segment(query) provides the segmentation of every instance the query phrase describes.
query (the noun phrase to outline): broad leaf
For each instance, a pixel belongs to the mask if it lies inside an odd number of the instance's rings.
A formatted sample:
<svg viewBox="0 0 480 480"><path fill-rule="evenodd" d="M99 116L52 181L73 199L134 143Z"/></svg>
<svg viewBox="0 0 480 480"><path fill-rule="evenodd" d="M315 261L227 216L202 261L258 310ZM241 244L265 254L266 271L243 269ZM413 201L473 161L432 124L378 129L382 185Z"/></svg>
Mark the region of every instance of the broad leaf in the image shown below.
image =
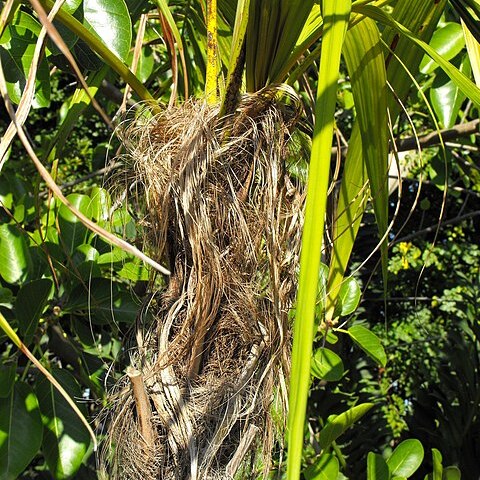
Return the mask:
<svg viewBox="0 0 480 480"><path fill-rule="evenodd" d="M465 41L463 31L461 25L458 23L451 22L435 31L430 42L430 46L436 50L445 60L452 60L465 46ZM422 73L428 74L434 71L438 65L431 57L425 55L422 61L419 68Z"/></svg>
<svg viewBox="0 0 480 480"><path fill-rule="evenodd" d="M359 285L355 278L349 277L343 281L339 291L339 297L336 304L338 315L345 316L349 315L354 312L357 308L361 297L361 290ZM334 314L334 317L338 316Z"/></svg>
<svg viewBox="0 0 480 480"><path fill-rule="evenodd" d="M69 301L65 306L65 311L72 312L89 312L91 321L96 324L106 324L113 322L132 323L135 319L140 306L131 294L120 289L116 283L104 278L93 278L89 283L89 290L85 289L84 285L79 285L71 292Z"/></svg>
<svg viewBox="0 0 480 480"><path fill-rule="evenodd" d="M451 128L456 122L458 114L462 105L466 98L465 94L457 86L443 71L437 73L430 91L430 100L434 110L441 124L446 128ZM471 71L468 56L465 56L462 60L459 70L466 75L470 77Z"/></svg>
<svg viewBox="0 0 480 480"><path fill-rule="evenodd" d="M303 473L305 480L328 480L337 479L339 472L339 463L337 458L330 454L328 455L322 455L317 463L305 469Z"/></svg>
<svg viewBox="0 0 480 480"><path fill-rule="evenodd" d="M20 283L26 279L32 267L32 261L28 247L24 235L20 233L17 227L6 224L0 225L0 275L7 283L14 284Z"/></svg>
<svg viewBox="0 0 480 480"><path fill-rule="evenodd" d="M28 385L18 381L8 397L0 399L0 480L16 480L38 452L42 439L42 422L37 397Z"/></svg>
<svg viewBox="0 0 480 480"><path fill-rule="evenodd" d="M366 328L360 325L354 325L348 329L348 332L353 341L368 355L376 362L385 367L387 359L385 351L378 337L372 332Z"/></svg>
<svg viewBox="0 0 480 480"><path fill-rule="evenodd" d="M444 467L443 473L442 480L461 480L461 473L457 466L450 466L445 468Z"/></svg>
<svg viewBox="0 0 480 480"><path fill-rule="evenodd" d="M35 47L39 31L39 26L37 22L26 13L22 13L14 18L14 23L7 26L0 40L0 57L9 95L12 101L18 104L26 84L26 79L28 75L34 54ZM45 107L49 105L50 99L50 78L48 64L44 58L39 64L36 76L35 89L34 106L39 107Z"/></svg>
<svg viewBox="0 0 480 480"><path fill-rule="evenodd" d="M11 309L13 305L13 293L9 288L1 287L0 287L0 306L2 306Z"/></svg>
<svg viewBox="0 0 480 480"><path fill-rule="evenodd" d="M7 365L0 365L0 398L5 398L9 396L15 381L16 372L17 366L16 362L11 363L13 364Z"/></svg>
<svg viewBox="0 0 480 480"><path fill-rule="evenodd" d="M124 0L84 0L84 24L100 38L104 44L122 60L125 62L127 60L132 40L132 29L130 17L127 7Z"/></svg>
<svg viewBox="0 0 480 480"><path fill-rule="evenodd" d="M86 228L74 214L62 203L59 208L59 216L58 221L60 229L62 241L67 252L73 253L76 247L84 243L85 242L88 230ZM71 204L75 207L88 218L91 218L91 201L88 196L80 194L70 194L67 198Z"/></svg>
<svg viewBox="0 0 480 480"><path fill-rule="evenodd" d="M342 378L344 371L344 367L342 359L334 352L327 348L320 348L315 351L312 359L311 372L314 377L328 381L337 381Z"/></svg>
<svg viewBox="0 0 480 480"><path fill-rule="evenodd" d="M72 413L72 409L65 400L45 377L40 377L36 384L36 391L41 411L44 428L44 434L42 446L42 450L50 470L55 479L60 480L72 478L78 470L90 444L90 436L80 419ZM64 369L57 369L52 372L57 380L72 398L81 398L81 389L72 375ZM86 414L85 410L79 403L82 413Z"/></svg>
<svg viewBox="0 0 480 480"><path fill-rule="evenodd" d="M367 480L390 480L390 474L388 466L386 462L382 456L369 451L367 458Z"/></svg>
<svg viewBox="0 0 480 480"><path fill-rule="evenodd" d="M15 310L20 333L22 337L22 341L28 346L32 340L42 314L49 299L53 284L51 280L47 279L39 279L23 284L17 295Z"/></svg>
<svg viewBox="0 0 480 480"><path fill-rule="evenodd" d="M356 406L328 421L321 431L319 435L318 443L321 449L324 451L341 435L373 407L373 403L365 403Z"/></svg>
<svg viewBox="0 0 480 480"><path fill-rule="evenodd" d="M415 439L409 439L400 443L387 461L387 464L390 470L392 477L410 477L419 467L423 461L424 453L423 447L420 441Z"/></svg>

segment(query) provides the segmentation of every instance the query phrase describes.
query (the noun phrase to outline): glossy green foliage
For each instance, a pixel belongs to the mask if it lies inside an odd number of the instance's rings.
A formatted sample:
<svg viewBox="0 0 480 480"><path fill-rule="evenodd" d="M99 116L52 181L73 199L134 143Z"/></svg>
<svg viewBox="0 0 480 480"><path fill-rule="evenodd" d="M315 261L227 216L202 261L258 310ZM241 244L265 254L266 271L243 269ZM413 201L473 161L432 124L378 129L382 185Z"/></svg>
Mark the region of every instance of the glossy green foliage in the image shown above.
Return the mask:
<svg viewBox="0 0 480 480"><path fill-rule="evenodd" d="M343 376L344 370L342 359L333 351L327 348L320 348L315 351L313 355L311 371L314 377L328 381L338 381Z"/></svg>
<svg viewBox="0 0 480 480"><path fill-rule="evenodd" d="M5 396L0 397L0 466L0 480L15 480L20 475L37 453L42 441L42 422L37 397L29 386L22 382L16 382L14 387L10 389L10 393ZM3 383L0 388L4 389Z"/></svg>
<svg viewBox="0 0 480 480"><path fill-rule="evenodd" d="M309 467L303 471L303 475L306 480L322 480L337 479L339 472L339 464L338 460L335 456L328 454L330 455L322 455L319 460L316 464Z"/></svg>
<svg viewBox="0 0 480 480"><path fill-rule="evenodd" d="M71 408L47 379L43 377L36 382L35 388L42 416L44 430L42 451L50 471L55 478L60 480L72 478L79 469L86 454L90 443L89 434L78 417L72 415ZM72 398L81 398L82 392L80 387L71 373L64 369L54 369L53 374ZM86 409L82 408L82 413L86 413Z"/></svg>
<svg viewBox="0 0 480 480"><path fill-rule="evenodd" d="M387 359L385 351L378 337L368 329L361 325L354 325L348 329L348 333L354 342L369 356L380 365L385 366Z"/></svg>
<svg viewBox="0 0 480 480"><path fill-rule="evenodd" d="M391 456L388 458L387 463L390 473L393 478L398 477L403 477L407 478L413 475L419 467L423 460L424 454L422 443L415 439L408 439L399 444L395 449Z"/></svg>
<svg viewBox="0 0 480 480"><path fill-rule="evenodd" d="M12 23L8 25L0 38L0 58L4 71L7 72L5 78L9 95L13 102L17 103L20 101L21 95L26 85L26 79L34 55L35 47L41 27L39 23L32 17L24 12L19 12L13 19ZM45 107L49 105L50 99L50 86L48 65L44 58L40 63L35 83L36 91L34 105L38 107Z"/></svg>
<svg viewBox="0 0 480 480"><path fill-rule="evenodd" d="M16 297L15 308L16 318L18 322L19 331L25 344L28 345L32 340L38 326L38 323L43 313L48 301L52 296L53 282L47 278L41 278L23 284L18 292Z"/></svg>
<svg viewBox="0 0 480 480"><path fill-rule="evenodd" d="M373 404L369 403L365 403L353 407L347 411L340 414L332 418L330 418L320 432L318 442L320 448L324 451L329 448L334 441L344 433L347 429L351 427L373 407Z"/></svg>

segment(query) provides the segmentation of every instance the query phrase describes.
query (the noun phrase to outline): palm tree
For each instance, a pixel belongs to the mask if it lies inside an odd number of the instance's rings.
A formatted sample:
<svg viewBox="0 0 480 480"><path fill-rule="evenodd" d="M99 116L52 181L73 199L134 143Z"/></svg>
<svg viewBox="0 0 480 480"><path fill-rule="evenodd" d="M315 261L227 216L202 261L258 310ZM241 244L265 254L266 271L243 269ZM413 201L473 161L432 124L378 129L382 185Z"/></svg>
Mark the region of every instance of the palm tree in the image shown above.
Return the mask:
<svg viewBox="0 0 480 480"><path fill-rule="evenodd" d="M126 153L121 156L128 195L136 184L135 204L141 214L149 258L89 222L70 204L69 209L96 232L158 268L166 263L169 274L165 290L155 294L151 308L155 317L149 324L137 321L131 365L110 399L108 436L101 466L110 478L268 478L273 456L278 460L286 444L287 479L300 479L313 342L332 332L348 335L380 364L385 356L372 332L338 327L350 283L345 278L353 245L367 204L371 201L378 227L378 242L385 279L388 244L388 184L389 126L394 124L408 95L424 52L431 57L474 103L480 105L480 92L475 84L427 44L447 6L446 0L400 0L396 1L304 0L172 1L156 0L154 10L147 4L138 18L127 10L138 32L130 71L120 45L106 44L65 8L58 10L57 19L87 45L123 80L145 106L126 117L119 129ZM351 86L356 112L345 158L338 157L341 179L330 176L337 93L342 57ZM320 434L321 467L335 479L339 469L336 457L328 454L333 441L372 406L361 403L326 425ZM170 66L170 76L148 90L132 71L160 37L168 47L162 54ZM31 3L51 37L74 65L75 61L44 14L57 6L47 0ZM477 34L473 20L479 4L474 1L452 3L465 21L465 35ZM318 286L321 261L329 264L324 285ZM58 194L52 179L36 158L37 169ZM7 80L0 77L3 97L12 96ZM294 173L308 162L308 182ZM478 48L469 50L473 64L479 64ZM148 25L150 45L143 46ZM2 19L9 22L7 2ZM334 206L327 213L327 198ZM32 99L24 101L28 113ZM295 311L293 326L288 316Z"/></svg>

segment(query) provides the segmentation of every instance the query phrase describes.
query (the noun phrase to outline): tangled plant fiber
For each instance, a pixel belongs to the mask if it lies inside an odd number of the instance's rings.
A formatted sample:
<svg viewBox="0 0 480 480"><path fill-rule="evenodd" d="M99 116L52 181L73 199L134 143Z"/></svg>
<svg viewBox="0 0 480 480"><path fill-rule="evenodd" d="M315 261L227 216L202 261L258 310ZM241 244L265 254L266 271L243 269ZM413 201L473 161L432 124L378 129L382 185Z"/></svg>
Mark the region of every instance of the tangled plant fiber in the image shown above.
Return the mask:
<svg viewBox="0 0 480 480"><path fill-rule="evenodd" d="M138 117L123 130L122 137L126 148L127 186L142 185L136 196L137 207L143 209L143 223L151 256L168 262L172 273L166 289L157 295L151 306L155 320L152 325L138 325L136 353L132 355L131 365L112 397L108 435L103 454L103 467L110 479L222 479L266 477L270 467L277 429L284 429L287 401L286 377L288 372L290 346L288 313L294 296L294 281L298 258L303 196L286 171L291 131L298 117L298 105L288 107L278 100L279 90L271 88L243 98L233 115L219 119L218 108L193 99L178 107L170 107L154 118Z"/></svg>

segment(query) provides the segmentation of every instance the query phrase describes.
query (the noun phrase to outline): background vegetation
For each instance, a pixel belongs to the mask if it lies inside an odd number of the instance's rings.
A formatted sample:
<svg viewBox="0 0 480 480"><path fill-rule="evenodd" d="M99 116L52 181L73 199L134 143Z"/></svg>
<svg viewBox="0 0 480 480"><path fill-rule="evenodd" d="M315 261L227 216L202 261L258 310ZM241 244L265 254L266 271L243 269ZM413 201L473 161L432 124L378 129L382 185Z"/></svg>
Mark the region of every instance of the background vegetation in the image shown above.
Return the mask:
<svg viewBox="0 0 480 480"><path fill-rule="evenodd" d="M289 173L296 181L309 182L306 216L298 301L292 309L293 346L289 430L285 435L286 454L276 456L270 478L341 479L431 478L436 479L479 478L480 394L480 246L480 168L478 134L480 56L478 42L478 1L356 1L352 2L236 1L218 0L218 29L213 100L225 106L235 67L245 62L240 91L254 92L272 83L288 82L302 99L303 115L293 139L313 156L291 162ZM14 332L75 401L101 440L107 427L98 413L109 404L107 394L129 365L134 323L140 314L149 315L147 290L155 269L83 224L75 213L50 190L18 136L10 142L8 101L0 106L1 149L0 154L0 313L5 334L0 330L0 478L98 479L95 447L81 419L32 361L17 348ZM16 107L31 146L72 206L96 224L142 250L144 232L135 206L111 194L122 146L112 127L135 102L156 100L161 108L212 92L208 85L207 13L215 2L179 1L67 0L54 23L77 63L87 94L56 36L47 38L44 49L35 51L44 21L41 13L54 7L51 1L35 2L2 2L0 48L2 96ZM28 81L29 69L38 60L32 79ZM156 288L161 289L166 280L156 277Z"/></svg>

